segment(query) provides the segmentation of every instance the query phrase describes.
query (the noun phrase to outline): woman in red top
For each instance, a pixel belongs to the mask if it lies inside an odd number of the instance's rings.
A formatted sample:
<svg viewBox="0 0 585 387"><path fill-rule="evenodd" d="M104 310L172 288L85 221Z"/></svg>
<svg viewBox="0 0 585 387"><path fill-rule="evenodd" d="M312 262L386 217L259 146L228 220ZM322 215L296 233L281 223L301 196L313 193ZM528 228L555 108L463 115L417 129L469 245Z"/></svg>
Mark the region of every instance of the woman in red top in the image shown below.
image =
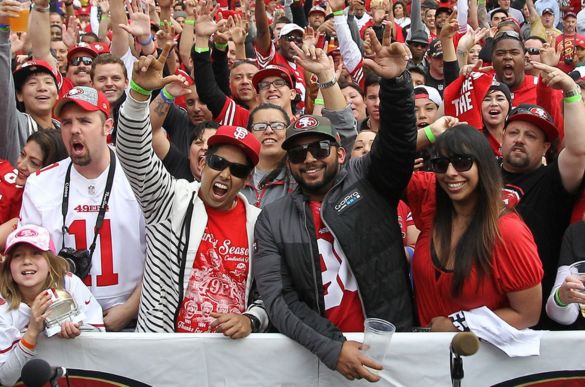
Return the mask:
<svg viewBox="0 0 585 387"><path fill-rule="evenodd" d="M53 129L44 129L33 133L28 137L27 142L21 151L15 168L6 160L0 160L0 247L2 247L6 238L16 225L21 205L23 192L25 183L29 175L41 168L54 163L67 157L66 151L61 139L60 131Z"/></svg>
<svg viewBox="0 0 585 387"><path fill-rule="evenodd" d="M539 319L542 295L540 283L543 275L542 268L531 232L515 212L506 211L500 197L502 183L499 169L494 161L493 153L485 137L473 127L466 125L458 125L445 131L436 141L436 155L430 160L434 173L416 172L411 179L406 194L415 222L421 233L416 245L412 268L416 303L421 326L428 326L434 331L458 331L449 316L460 311L469 311L483 306L487 307L503 320L519 330L535 325Z"/></svg>

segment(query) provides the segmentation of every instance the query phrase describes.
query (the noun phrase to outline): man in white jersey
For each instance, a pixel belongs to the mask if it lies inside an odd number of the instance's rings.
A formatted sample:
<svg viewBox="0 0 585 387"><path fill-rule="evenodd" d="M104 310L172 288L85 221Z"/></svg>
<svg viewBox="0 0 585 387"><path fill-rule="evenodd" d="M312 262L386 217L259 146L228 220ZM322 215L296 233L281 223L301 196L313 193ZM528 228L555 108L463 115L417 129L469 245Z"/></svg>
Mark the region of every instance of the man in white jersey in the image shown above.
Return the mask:
<svg viewBox="0 0 585 387"><path fill-rule="evenodd" d="M145 230L144 217L121 167L113 152L108 146L106 140L113 126L109 103L105 95L90 87L77 86L70 90L55 107L54 114L62 121L61 134L70 158L42 169L28 179L24 194L20 216L22 223L42 225L50 231L51 237L58 249L64 247L79 251L87 249L91 252L94 247L91 259L92 263L90 274L83 279L104 310L104 322L108 331L117 331L127 328L137 315L140 296L140 285L143 273L145 256ZM103 221L98 222L99 214L103 214Z"/></svg>

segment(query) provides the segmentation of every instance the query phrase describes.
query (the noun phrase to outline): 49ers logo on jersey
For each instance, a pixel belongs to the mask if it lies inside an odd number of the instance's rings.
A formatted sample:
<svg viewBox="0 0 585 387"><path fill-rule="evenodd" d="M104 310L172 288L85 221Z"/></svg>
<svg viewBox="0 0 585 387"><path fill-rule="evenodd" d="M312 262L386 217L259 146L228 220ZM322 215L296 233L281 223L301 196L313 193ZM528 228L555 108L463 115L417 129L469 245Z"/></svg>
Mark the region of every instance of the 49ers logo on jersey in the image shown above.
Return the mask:
<svg viewBox="0 0 585 387"><path fill-rule="evenodd" d="M508 209L512 209L516 207L519 203L523 195L523 191L521 188L511 185L506 185L506 187L502 189L501 194L501 198L505 205Z"/></svg>

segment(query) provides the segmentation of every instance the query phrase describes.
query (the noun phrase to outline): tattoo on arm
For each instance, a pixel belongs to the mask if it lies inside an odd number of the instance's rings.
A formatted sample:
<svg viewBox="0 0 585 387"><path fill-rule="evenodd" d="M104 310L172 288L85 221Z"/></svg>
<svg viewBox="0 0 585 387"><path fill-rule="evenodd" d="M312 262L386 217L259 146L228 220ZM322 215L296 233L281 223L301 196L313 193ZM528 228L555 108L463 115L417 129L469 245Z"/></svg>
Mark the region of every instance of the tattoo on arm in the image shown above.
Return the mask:
<svg viewBox="0 0 585 387"><path fill-rule="evenodd" d="M153 104L155 104L154 108L154 112L160 117L165 116L168 112L170 105L166 103L162 100L160 96L157 96L153 102Z"/></svg>

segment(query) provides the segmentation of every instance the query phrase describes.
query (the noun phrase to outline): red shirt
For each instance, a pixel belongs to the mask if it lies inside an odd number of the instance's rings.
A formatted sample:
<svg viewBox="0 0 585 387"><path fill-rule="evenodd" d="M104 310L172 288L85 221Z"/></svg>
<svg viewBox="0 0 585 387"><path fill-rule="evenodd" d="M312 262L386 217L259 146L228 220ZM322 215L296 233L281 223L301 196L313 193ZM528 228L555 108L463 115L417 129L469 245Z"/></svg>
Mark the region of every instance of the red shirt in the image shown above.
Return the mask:
<svg viewBox="0 0 585 387"><path fill-rule="evenodd" d="M310 203L319 251L321 272L326 313L326 317L343 332L363 332L364 326L364 317L359 296L357 282L352 272L347 259L344 255L338 243L334 239L330 231L322 221L320 213L321 202L310 201Z"/></svg>
<svg viewBox="0 0 585 387"><path fill-rule="evenodd" d="M246 285L249 268L249 250L246 226L246 218L245 207L242 201L238 198L236 207L228 211L219 211L207 206L208 221L195 258L187 289L181 307L177 321L177 332L216 332L209 325L216 319L210 316L211 312L226 313L241 313L245 311L246 291Z"/></svg>
<svg viewBox="0 0 585 387"><path fill-rule="evenodd" d="M16 185L17 171L7 160L0 160L0 225L11 219L19 216L20 209L22 201L23 187Z"/></svg>
<svg viewBox="0 0 585 387"><path fill-rule="evenodd" d="M407 231L408 227L414 225L414 221L413 220L411 211L404 201L400 200L398 204L397 210L398 216L398 220L401 230L402 237L404 246L407 246Z"/></svg>
<svg viewBox="0 0 585 387"><path fill-rule="evenodd" d="M567 58L573 59L575 52L575 44L576 40L581 39L581 40L585 39L582 35L576 34L570 36L561 34L562 35L557 36L555 44L556 46L556 51L561 53L559 62L557 67L567 73L571 72L575 67L575 63L569 64L564 64L564 59Z"/></svg>
<svg viewBox="0 0 585 387"><path fill-rule="evenodd" d="M237 104L232 98L226 97L224 105L219 115L213 118L213 119L221 125L238 126L246 128L247 127L250 111Z"/></svg>
<svg viewBox="0 0 585 387"><path fill-rule="evenodd" d="M475 265L466 279L460 294L457 298L451 296L453 273L437 266L431 257L432 229L436 208L436 181L434 173L416 172L409 183L406 194L415 222L421 233L417 242L412 264L415 298L421 326L428 326L434 317L443 316L462 310L468 310L484 306L493 310L508 306L507 293L527 289L540 284L543 276L543 270L532 234L526 225L515 212L510 212L502 216L498 222L499 230L502 239L496 243L491 262L492 273L480 278Z"/></svg>

